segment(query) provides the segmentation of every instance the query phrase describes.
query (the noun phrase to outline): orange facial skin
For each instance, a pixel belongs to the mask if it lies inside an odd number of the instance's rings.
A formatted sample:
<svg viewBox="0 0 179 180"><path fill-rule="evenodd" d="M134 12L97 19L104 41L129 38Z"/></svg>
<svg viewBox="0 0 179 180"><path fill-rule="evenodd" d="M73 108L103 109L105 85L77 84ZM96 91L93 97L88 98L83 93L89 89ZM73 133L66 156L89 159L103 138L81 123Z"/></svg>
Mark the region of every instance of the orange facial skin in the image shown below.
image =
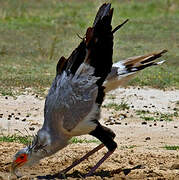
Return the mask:
<svg viewBox="0 0 179 180"><path fill-rule="evenodd" d="M26 161L27 163L27 154L21 154L14 162L17 166L18 167L22 166Z"/></svg>
<svg viewBox="0 0 179 180"><path fill-rule="evenodd" d="M21 154L12 162L11 167L11 172L16 175L15 172L17 167L18 168L22 166L27 162L28 158L27 159L27 154L23 153L25 154Z"/></svg>
<svg viewBox="0 0 179 180"><path fill-rule="evenodd" d="M16 174L16 169L22 166L26 163L28 159L28 155L24 153L22 154L21 154L12 162L11 167L11 171L10 169L11 173L12 174L13 174L17 176L17 177L21 177Z"/></svg>

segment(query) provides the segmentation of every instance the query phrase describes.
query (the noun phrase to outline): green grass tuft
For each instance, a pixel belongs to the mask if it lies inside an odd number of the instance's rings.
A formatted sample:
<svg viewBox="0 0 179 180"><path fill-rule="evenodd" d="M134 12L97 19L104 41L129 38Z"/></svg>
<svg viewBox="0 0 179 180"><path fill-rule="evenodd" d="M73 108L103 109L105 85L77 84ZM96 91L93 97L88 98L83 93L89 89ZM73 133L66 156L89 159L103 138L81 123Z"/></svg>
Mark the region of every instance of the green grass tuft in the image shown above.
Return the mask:
<svg viewBox="0 0 179 180"><path fill-rule="evenodd" d="M145 120L146 121L154 121L156 119L154 117L144 116L140 116L140 118Z"/></svg>
<svg viewBox="0 0 179 180"><path fill-rule="evenodd" d="M132 149L138 147L135 145L131 145L127 146L128 145L124 146L121 146L121 149Z"/></svg>
<svg viewBox="0 0 179 180"><path fill-rule="evenodd" d="M74 137L70 139L72 140L68 141L73 144L82 143L95 143L100 144L101 142L99 140L95 139L88 140L86 139L80 139L76 137Z"/></svg>
<svg viewBox="0 0 179 180"><path fill-rule="evenodd" d="M151 113L147 110L136 110L136 115L147 114Z"/></svg>
<svg viewBox="0 0 179 180"><path fill-rule="evenodd" d="M31 143L32 139L32 137L30 136L25 136L11 135L6 136L2 135L4 136L0 136L0 142L15 142L27 145Z"/></svg>
<svg viewBox="0 0 179 180"><path fill-rule="evenodd" d="M174 116L175 117L178 117L178 112L176 111L172 114L166 114L157 112L153 113L152 113L148 111L141 110L137 110L136 113L136 115L140 115L140 118L145 120L148 121L155 121L153 120L158 121L173 121Z"/></svg>
<svg viewBox="0 0 179 180"><path fill-rule="evenodd" d="M166 145L163 147L167 150L179 150L179 146L172 146Z"/></svg>
<svg viewBox="0 0 179 180"><path fill-rule="evenodd" d="M124 102L119 103L121 104L114 103L110 103L106 105L103 105L104 108L109 108L110 109L111 108L117 111L122 110L126 110L127 109L128 110L130 108L128 104Z"/></svg>

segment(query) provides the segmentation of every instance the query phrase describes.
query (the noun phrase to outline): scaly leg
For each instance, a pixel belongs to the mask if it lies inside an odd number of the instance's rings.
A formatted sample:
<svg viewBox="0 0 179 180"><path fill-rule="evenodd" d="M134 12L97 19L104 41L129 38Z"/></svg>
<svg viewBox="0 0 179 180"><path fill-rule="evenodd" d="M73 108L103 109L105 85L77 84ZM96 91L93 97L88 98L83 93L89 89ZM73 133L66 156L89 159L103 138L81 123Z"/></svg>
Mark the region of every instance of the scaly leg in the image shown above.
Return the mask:
<svg viewBox="0 0 179 180"><path fill-rule="evenodd" d="M98 162L85 176L86 177L91 176L96 169L110 156L114 151L115 150L111 151L108 151Z"/></svg>
<svg viewBox="0 0 179 180"><path fill-rule="evenodd" d="M104 144L100 144L100 145L96 147L85 155L80 159L72 163L73 164L60 172L59 171L59 175L64 174L65 174L70 170L80 163L84 160L86 159L93 154L99 150L104 147Z"/></svg>

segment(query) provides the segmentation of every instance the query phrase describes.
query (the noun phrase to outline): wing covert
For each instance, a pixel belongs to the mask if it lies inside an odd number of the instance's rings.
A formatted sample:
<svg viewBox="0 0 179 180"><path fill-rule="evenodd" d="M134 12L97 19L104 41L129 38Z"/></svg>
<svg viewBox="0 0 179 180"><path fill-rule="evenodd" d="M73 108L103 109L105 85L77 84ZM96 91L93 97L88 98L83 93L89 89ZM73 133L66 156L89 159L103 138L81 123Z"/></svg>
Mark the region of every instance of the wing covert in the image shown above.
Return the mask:
<svg viewBox="0 0 179 180"><path fill-rule="evenodd" d="M88 115L92 108L96 100L98 89L96 82L99 78L98 78L93 75L94 73L94 68L86 63L82 63L75 75L69 75L64 71L61 75L57 75L53 83L48 95L46 99L45 108L45 117L52 117L45 120L51 122L45 123L49 125L57 122L61 123L66 130L70 131L77 126L80 121L81 121Z"/></svg>

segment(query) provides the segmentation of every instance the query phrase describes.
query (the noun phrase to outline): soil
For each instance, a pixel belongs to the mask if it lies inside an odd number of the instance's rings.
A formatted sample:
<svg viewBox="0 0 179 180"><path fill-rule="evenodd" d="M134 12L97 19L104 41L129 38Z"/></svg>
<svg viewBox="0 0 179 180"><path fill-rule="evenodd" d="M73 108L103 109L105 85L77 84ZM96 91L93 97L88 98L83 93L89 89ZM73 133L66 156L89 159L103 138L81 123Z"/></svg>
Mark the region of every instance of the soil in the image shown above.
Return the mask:
<svg viewBox="0 0 179 180"><path fill-rule="evenodd" d="M167 150L164 146L179 146L179 118L177 115L179 112L179 90L174 90L166 91L146 88L142 88L121 88L108 94L104 103L106 106L110 103L116 103L127 102L129 109L117 111L111 108L102 108L101 122L113 130L116 134L115 140L119 146L116 150L96 171L94 175L85 179L130 179L162 180L166 179L179 180L179 150ZM0 113L0 130L2 134L7 135L15 134L24 135L34 135L43 123L43 114L44 98L40 98L33 95L26 94L19 96L15 99L12 97L0 97L0 102L1 106ZM24 176L18 179L55 179L55 175L73 162L98 145L97 143L79 143L75 144L70 144L65 148L52 156L41 160L39 164L30 168L23 168L18 171ZM14 176L10 177L10 162L12 162L13 156L20 148L24 147L24 144L14 143L0 142L0 179L16 179ZM81 179L108 150L103 148L74 168L64 176L68 179ZM144 116L143 114L137 115L137 110L149 111L146 116L153 116L157 114L172 114L171 121L161 118L156 121L146 121L139 116ZM78 138L94 139L92 136L86 135Z"/></svg>

